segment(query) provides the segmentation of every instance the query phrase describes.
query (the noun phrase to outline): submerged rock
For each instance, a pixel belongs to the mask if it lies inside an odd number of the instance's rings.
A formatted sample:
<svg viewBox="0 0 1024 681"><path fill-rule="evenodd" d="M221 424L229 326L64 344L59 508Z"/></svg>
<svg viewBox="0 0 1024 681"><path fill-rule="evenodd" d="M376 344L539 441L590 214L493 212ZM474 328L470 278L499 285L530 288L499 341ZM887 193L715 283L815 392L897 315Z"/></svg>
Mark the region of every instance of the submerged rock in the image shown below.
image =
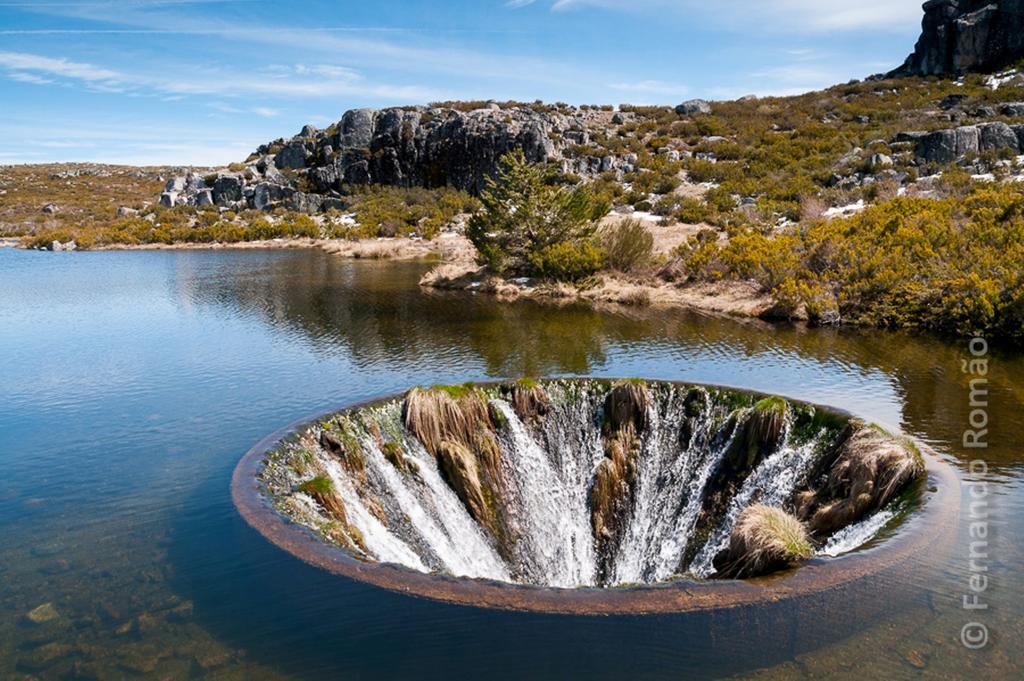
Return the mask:
<svg viewBox="0 0 1024 681"><path fill-rule="evenodd" d="M52 602L47 602L33 609L26 614L26 619L33 624L41 624L53 621L61 617Z"/></svg>

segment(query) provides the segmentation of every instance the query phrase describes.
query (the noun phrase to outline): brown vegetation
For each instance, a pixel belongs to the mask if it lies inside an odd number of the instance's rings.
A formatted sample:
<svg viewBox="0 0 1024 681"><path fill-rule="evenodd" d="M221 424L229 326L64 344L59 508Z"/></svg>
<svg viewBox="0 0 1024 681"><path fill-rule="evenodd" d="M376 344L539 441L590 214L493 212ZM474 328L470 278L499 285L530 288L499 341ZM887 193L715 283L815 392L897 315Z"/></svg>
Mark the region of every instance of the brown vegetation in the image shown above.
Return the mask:
<svg viewBox="0 0 1024 681"><path fill-rule="evenodd" d="M797 496L797 515L806 522L817 538L825 537L887 504L909 484L924 474L924 463L919 453L910 443L898 440L876 428L853 422L846 430L833 452L820 463L813 484Z"/></svg>
<svg viewBox="0 0 1024 681"><path fill-rule="evenodd" d="M746 578L764 574L791 566L812 556L813 548L803 524L799 519L781 509L759 504L755 504L746 508L741 514L730 536L728 548L715 557L717 576L725 578Z"/></svg>

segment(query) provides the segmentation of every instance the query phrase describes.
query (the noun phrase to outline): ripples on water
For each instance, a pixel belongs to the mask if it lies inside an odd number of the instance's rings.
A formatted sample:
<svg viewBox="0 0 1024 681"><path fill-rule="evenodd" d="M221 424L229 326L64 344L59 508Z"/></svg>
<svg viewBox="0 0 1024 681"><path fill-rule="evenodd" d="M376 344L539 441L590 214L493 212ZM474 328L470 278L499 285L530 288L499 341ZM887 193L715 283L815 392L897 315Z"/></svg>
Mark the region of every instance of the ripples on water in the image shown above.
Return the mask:
<svg viewBox="0 0 1024 681"><path fill-rule="evenodd" d="M312 412L425 384L536 374L634 375L729 385L830 404L917 435L963 467L957 442L968 418L960 345L887 333L819 330L642 310L599 312L583 306L499 305L489 298L424 292L415 286L423 264L345 261L314 251L116 252L51 254L0 249L0 678L28 672L44 677L232 674L245 677L315 678L319 675L521 676L716 675L767 668L756 676L842 675L856 659L859 675L898 677L932 673L1000 678L1021 667L1020 536L1024 363L1019 355L996 351L992 367L990 476L993 518L991 627L999 638L980 658L955 643L965 617L957 605L966 585L966 547L950 558L922 556L920 574L890 577L892 587L907 581L920 592L912 601L863 618L821 615L809 622L789 611L785 635L767 628L758 646L707 638L708 621L699 617L573 619L480 611L409 599L322 574L271 548L239 521L230 502L227 479L240 454L265 434ZM52 602L58 619L31 625L24 614Z"/></svg>

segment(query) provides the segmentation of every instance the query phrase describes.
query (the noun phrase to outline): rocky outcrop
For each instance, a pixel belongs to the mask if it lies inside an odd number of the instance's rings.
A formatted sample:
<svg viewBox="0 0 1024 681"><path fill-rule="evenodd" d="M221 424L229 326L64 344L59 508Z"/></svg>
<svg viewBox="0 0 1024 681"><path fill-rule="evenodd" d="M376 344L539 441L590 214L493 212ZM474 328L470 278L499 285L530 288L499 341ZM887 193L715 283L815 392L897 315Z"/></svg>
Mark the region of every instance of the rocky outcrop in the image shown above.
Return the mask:
<svg viewBox="0 0 1024 681"><path fill-rule="evenodd" d="M261 145L242 167L201 176L193 172L170 178L160 198L161 206L207 205L236 210L245 208L268 209L280 206L305 213L343 207L342 197L345 186L374 184L409 187L451 187L479 194L489 177L496 175L499 158L508 152L520 148L530 162L553 162L565 172L587 176L607 172L631 172L638 161L635 153L611 154L589 149L591 129L603 131L631 120L626 114L567 106L521 105L502 107L494 104L477 109L422 106L384 109L358 109L347 111L337 123L323 130L306 125L298 135ZM680 106L698 113L709 113L709 103L697 100Z"/></svg>
<svg viewBox="0 0 1024 681"><path fill-rule="evenodd" d="M959 160L967 154L990 150L1006 149L1024 153L1024 139L1019 135L1023 126L1011 126L1003 122L993 122L970 126L965 126L926 133L903 133L895 141L916 141L916 158L923 162L950 163Z"/></svg>
<svg viewBox="0 0 1024 681"><path fill-rule="evenodd" d="M961 75L965 73L994 71L1014 63L1024 57L1024 0L928 0L923 6L922 33L913 52L902 66L888 75L896 76Z"/></svg>
<svg viewBox="0 0 1024 681"><path fill-rule="evenodd" d="M710 103L705 100L699 99L692 99L684 102L675 107L675 112L680 115L685 116L691 116L699 114L707 115L712 113L712 109Z"/></svg>

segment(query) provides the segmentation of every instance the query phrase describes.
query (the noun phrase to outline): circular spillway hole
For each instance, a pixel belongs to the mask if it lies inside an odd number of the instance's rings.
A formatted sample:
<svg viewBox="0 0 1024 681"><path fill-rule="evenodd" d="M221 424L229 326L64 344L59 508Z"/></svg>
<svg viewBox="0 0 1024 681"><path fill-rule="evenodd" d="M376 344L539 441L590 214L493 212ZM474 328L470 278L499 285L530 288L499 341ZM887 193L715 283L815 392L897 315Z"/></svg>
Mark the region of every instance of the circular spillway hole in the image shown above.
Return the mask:
<svg viewBox="0 0 1024 681"><path fill-rule="evenodd" d="M526 589L506 598L520 605L531 591L614 593L681 583L723 584L806 565L820 566L873 540L919 502L926 465L914 444L838 411L785 399L726 388L642 380L559 379L522 381L415 388L402 395L336 411L268 439L247 456L235 474L235 498L247 519L273 541L317 564L379 585L462 602L474 599L450 594L477 584L484 605L506 605L500 584Z"/></svg>

